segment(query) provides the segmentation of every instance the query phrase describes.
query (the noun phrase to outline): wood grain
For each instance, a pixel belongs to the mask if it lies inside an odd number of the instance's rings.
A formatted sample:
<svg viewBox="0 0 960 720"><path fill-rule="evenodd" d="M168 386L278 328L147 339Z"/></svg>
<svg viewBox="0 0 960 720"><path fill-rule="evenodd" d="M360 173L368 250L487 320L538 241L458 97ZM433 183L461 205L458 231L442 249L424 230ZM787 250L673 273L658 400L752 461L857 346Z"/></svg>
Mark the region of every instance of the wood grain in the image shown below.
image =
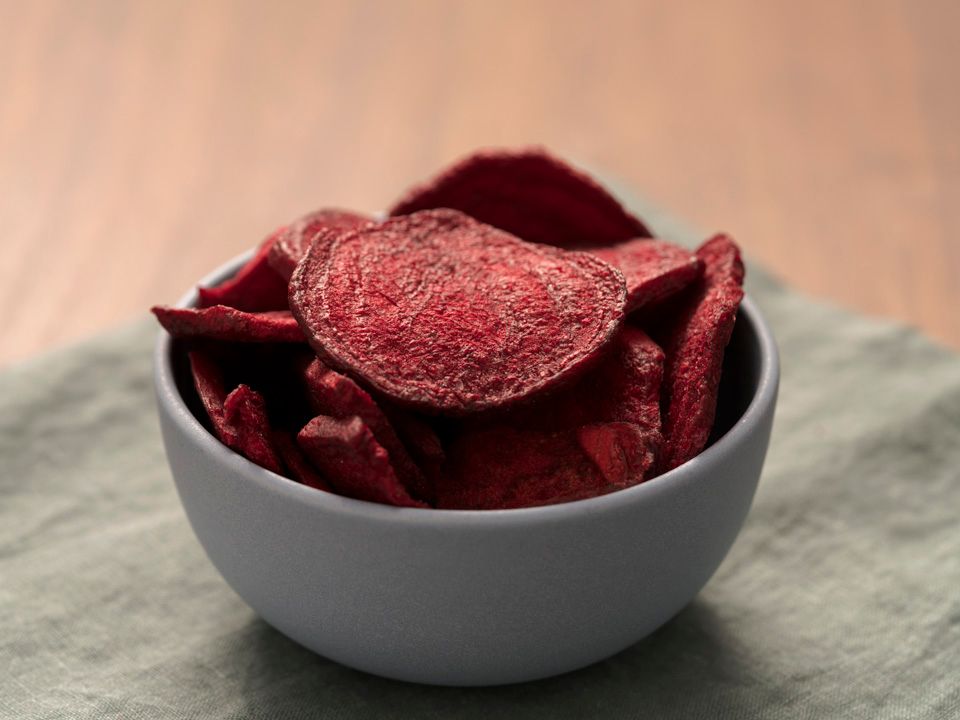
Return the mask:
<svg viewBox="0 0 960 720"><path fill-rule="evenodd" d="M225 2L130 2L99 0L24 3L0 0L0 363L8 363L143 314L150 304L171 301L202 274L255 242L276 224L318 205L382 208L407 184L476 146L539 143L609 173L701 227L728 230L741 240L748 255L806 291L867 312L914 323L944 342L960 348L960 93L958 89L960 3L877 0L858 2L445 2Z"/></svg>

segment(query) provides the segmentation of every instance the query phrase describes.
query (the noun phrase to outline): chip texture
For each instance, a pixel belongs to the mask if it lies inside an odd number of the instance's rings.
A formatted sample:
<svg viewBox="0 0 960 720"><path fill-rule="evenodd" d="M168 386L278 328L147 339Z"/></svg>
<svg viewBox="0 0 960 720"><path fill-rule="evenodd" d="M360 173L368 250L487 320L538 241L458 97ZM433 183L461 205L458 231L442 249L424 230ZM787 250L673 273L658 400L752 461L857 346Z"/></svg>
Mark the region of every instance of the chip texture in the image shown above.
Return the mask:
<svg viewBox="0 0 960 720"><path fill-rule="evenodd" d="M282 277L288 280L300 260L306 253L312 241L323 231L328 231L332 237L339 233L367 225L373 221L371 217L351 211L331 208L326 208L309 213L275 232L275 239L268 249L268 260L271 267Z"/></svg>
<svg viewBox="0 0 960 720"><path fill-rule="evenodd" d="M224 402L227 396L226 387L222 369L216 358L209 352L205 350L195 350L188 353L188 357L195 388L216 435L224 444L233 447L236 440L236 432L226 420L224 409Z"/></svg>
<svg viewBox="0 0 960 720"><path fill-rule="evenodd" d="M590 249L594 254L620 270L625 277L627 288L626 312L630 313L643 307L662 301L695 281L702 273L703 263L694 253L671 243L657 239L638 238L607 247Z"/></svg>
<svg viewBox="0 0 960 720"><path fill-rule="evenodd" d="M310 462L303 453L291 435L284 431L275 431L273 437L274 444L290 476L302 484L316 489L333 492L332 487L322 475Z"/></svg>
<svg viewBox="0 0 960 720"><path fill-rule="evenodd" d="M163 327L174 337L198 337L225 341L270 343L275 342L304 342L305 340L297 322L289 310L257 312L245 312L222 304L201 309L155 306L151 310Z"/></svg>
<svg viewBox="0 0 960 720"><path fill-rule="evenodd" d="M339 419L319 415L309 422L298 434L298 443L310 460L339 492L349 497L399 506L424 507L423 503L412 498L396 476L386 451L376 440L370 430L359 417Z"/></svg>
<svg viewBox="0 0 960 720"><path fill-rule="evenodd" d="M642 479L643 470L635 462L643 452L632 446L639 438L623 423L616 423L614 427L599 425L579 431L544 432L501 426L464 434L453 443L445 475L437 490L437 507L449 509L502 509L526 507L573 501L599 495L634 484Z"/></svg>
<svg viewBox="0 0 960 720"><path fill-rule="evenodd" d="M626 291L621 273L591 255L527 243L454 210L433 210L391 219L379 225L343 235L331 243L314 244L293 275L290 285L290 306L315 351L327 363L346 372L399 403L435 413L464 414L509 404L570 380L592 362L613 337L622 319Z"/></svg>
<svg viewBox="0 0 960 720"><path fill-rule="evenodd" d="M402 442L425 475L427 482L426 488L419 496L427 500L433 499L433 488L440 477L446 457L441 440L435 431L426 420L400 408L387 406L384 410Z"/></svg>
<svg viewBox="0 0 960 720"><path fill-rule="evenodd" d="M277 239L276 231L263 241L252 258L231 278L213 288L198 287L198 304L201 308L219 305L223 305L250 312L256 312L287 309L287 282L269 264L268 257L271 248Z"/></svg>
<svg viewBox="0 0 960 720"><path fill-rule="evenodd" d="M696 254L704 263L704 274L700 281L681 297L679 306L660 333L666 354L662 405L665 409L664 424L664 445L659 465L662 473L691 459L703 450L710 435L714 420L725 349L731 337L739 304L743 296L742 286L744 271L739 249L731 238L721 234L711 238L698 249Z"/></svg>
<svg viewBox="0 0 960 720"><path fill-rule="evenodd" d="M581 448L607 482L617 490L641 482L653 463L658 448L652 444L660 440L631 422L612 422L585 426L577 429L577 439Z"/></svg>
<svg viewBox="0 0 960 720"><path fill-rule="evenodd" d="M367 426L377 441L387 452L392 466L401 482L417 497L429 497L429 491L424 474L414 461L397 435L391 423L373 398L352 379L328 367L316 358L304 371L304 380L314 411L318 414L340 419L356 416Z"/></svg>
<svg viewBox="0 0 960 720"><path fill-rule="evenodd" d="M663 371L664 353L657 344L638 328L628 325L622 328L600 362L569 386L551 396L496 417L481 419L477 427L488 427L492 424L508 425L514 428L547 432L577 432L584 451L599 464L603 457L612 457L610 448L616 447L612 440L603 448L604 438L611 433L617 433L616 442L629 443L631 476L635 483L653 475L662 442L660 410L660 395Z"/></svg>
<svg viewBox="0 0 960 720"><path fill-rule="evenodd" d="M658 433L660 429L659 401L663 370L664 354L660 347L639 328L627 325L620 330L601 360L580 378L551 396L529 406L521 408L503 419L514 425L532 427L543 430L557 430L604 422L629 422Z"/></svg>
<svg viewBox="0 0 960 720"><path fill-rule="evenodd" d="M498 227L526 240L566 248L607 245L636 237L650 237L650 232L641 221L626 211L620 203L594 179L541 149L533 148L517 151L482 151L464 158L427 183L413 188L391 209L391 216L404 215L425 209L448 208L459 210L482 222Z"/></svg>
<svg viewBox="0 0 960 720"><path fill-rule="evenodd" d="M223 406L226 421L235 433L234 444L230 447L258 465L279 474L283 474L283 468L273 443L272 433L263 397L256 391L244 384L240 384L227 396Z"/></svg>

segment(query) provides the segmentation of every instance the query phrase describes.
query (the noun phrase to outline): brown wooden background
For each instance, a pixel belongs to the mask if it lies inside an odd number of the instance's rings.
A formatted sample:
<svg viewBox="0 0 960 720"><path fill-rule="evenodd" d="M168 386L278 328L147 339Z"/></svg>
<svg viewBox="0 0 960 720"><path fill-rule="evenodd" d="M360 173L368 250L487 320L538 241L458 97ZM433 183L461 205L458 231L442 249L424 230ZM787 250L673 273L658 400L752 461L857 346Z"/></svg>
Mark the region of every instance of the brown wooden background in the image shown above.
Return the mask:
<svg viewBox="0 0 960 720"><path fill-rule="evenodd" d="M726 229L739 237L748 254L804 290L862 310L915 323L936 337L960 348L960 2L909 0L782 2L441 2L122 2L118 0L0 1L0 362L4 364L141 314L150 304L171 301L204 272L257 241L273 226L317 205L340 205L370 210L383 207L407 184L475 146L539 143L608 172L705 230Z"/></svg>

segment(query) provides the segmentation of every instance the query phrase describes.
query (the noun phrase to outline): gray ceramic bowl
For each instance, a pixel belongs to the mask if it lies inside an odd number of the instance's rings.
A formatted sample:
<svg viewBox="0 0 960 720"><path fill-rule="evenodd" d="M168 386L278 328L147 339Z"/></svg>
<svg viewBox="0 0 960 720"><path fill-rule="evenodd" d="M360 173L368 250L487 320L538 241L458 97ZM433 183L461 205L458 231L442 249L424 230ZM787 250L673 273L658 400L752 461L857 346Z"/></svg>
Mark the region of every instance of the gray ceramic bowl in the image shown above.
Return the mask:
<svg viewBox="0 0 960 720"><path fill-rule="evenodd" d="M225 580L268 624L323 656L364 671L400 680L443 685L490 685L533 680L581 668L627 648L669 620L697 594L718 567L738 533L750 507L768 445L778 386L778 357L772 334L753 303L745 298L727 355L715 441L695 459L646 483L601 497L547 507L494 511L453 511L397 508L345 498L308 488L257 466L223 446L196 419L181 396L182 360L165 332L156 345L155 380L163 438L178 493L198 539ZM249 254L229 263L202 281L211 285L230 276ZM190 307L197 297L190 292L179 304Z"/></svg>

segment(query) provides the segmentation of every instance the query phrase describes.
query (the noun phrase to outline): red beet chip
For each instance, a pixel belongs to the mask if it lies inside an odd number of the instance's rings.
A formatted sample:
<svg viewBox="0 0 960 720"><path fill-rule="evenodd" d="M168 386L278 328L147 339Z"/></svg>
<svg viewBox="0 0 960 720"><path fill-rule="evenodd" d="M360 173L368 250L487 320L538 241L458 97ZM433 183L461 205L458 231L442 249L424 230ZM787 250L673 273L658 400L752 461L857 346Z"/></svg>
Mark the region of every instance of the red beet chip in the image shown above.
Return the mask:
<svg viewBox="0 0 960 720"><path fill-rule="evenodd" d="M224 412L226 421L236 434L233 444L228 443L232 448L253 462L264 468L283 475L283 468L272 439L272 434L264 400L260 394L246 385L240 384L224 400Z"/></svg>
<svg viewBox="0 0 960 720"><path fill-rule="evenodd" d="M387 417L371 396L350 378L331 369L315 358L305 369L304 377L308 393L315 413L339 419L357 416L369 429L379 444L387 451L391 464L401 482L417 497L430 497L430 492L424 474L410 456Z"/></svg>
<svg viewBox="0 0 960 720"><path fill-rule="evenodd" d="M626 313L630 313L640 308L660 301L684 288L699 278L703 269L703 263L695 254L671 243L656 239L638 238L608 247L591 249L594 254L620 270L625 276L627 287Z"/></svg>
<svg viewBox="0 0 960 720"><path fill-rule="evenodd" d="M298 443L313 464L341 494L358 499L398 506L425 507L425 504L412 498L396 476L387 452L376 440L373 434L359 417L339 419L319 415L309 422L298 434Z"/></svg>
<svg viewBox="0 0 960 720"><path fill-rule="evenodd" d="M287 226L277 231L275 240L269 248L268 260L272 268L285 279L289 279L298 263L306 253L315 237L322 231L330 231L333 235L369 224L374 221L371 217L350 211L337 209L321 209L304 216Z"/></svg>
<svg viewBox="0 0 960 720"><path fill-rule="evenodd" d="M620 325L625 297L623 275L596 257L528 243L453 210L432 210L397 218L341 236L331 243L314 243L290 281L290 306L314 349L325 362L350 374L398 403L436 413L463 414L506 405L572 379L597 357Z"/></svg>
<svg viewBox="0 0 960 720"><path fill-rule="evenodd" d="M274 444L291 477L300 483L316 489L333 492L330 485L317 469L313 466L300 449L291 435L283 431L276 431L273 437Z"/></svg>
<svg viewBox="0 0 960 720"><path fill-rule="evenodd" d="M651 433L632 423L624 422L613 422L584 426L577 431L577 438L581 448L592 461L606 481L617 488L623 488L641 482L655 463L660 441L659 432Z"/></svg>
<svg viewBox="0 0 960 720"><path fill-rule="evenodd" d="M599 422L628 422L650 431L659 432L661 424L659 402L663 371L664 354L660 347L641 330L626 325L618 335L614 345L599 365L567 391L561 393L554 402L554 407L545 407L546 414L554 414L568 426Z"/></svg>
<svg viewBox="0 0 960 720"><path fill-rule="evenodd" d="M631 326L624 326L601 361L573 384L552 396L515 412L508 422L515 426L557 431L600 423L629 423L643 434L643 446L655 456L662 442L660 410L660 396L663 372L664 354L660 347L641 330ZM648 466L654 465L652 456Z"/></svg>
<svg viewBox="0 0 960 720"><path fill-rule="evenodd" d="M196 350L188 354L192 374L196 390L213 428L214 432L221 442L232 447L236 441L236 432L227 421L224 412L224 404L227 394L222 370L220 365L208 351Z"/></svg>
<svg viewBox="0 0 960 720"><path fill-rule="evenodd" d="M156 306L151 309L163 327L174 337L199 337L227 341L268 343L275 342L304 342L304 337L295 318L288 310L250 313L220 304L209 308L196 309Z"/></svg>
<svg viewBox="0 0 960 720"><path fill-rule="evenodd" d="M566 502L600 495L641 481L643 475L642 460L643 450L632 446L640 438L621 427L625 423L615 423L619 427L606 429L599 425L589 429L554 432L527 431L501 426L462 435L452 445L446 475L437 490L437 507L450 509L500 509L526 507Z"/></svg>
<svg viewBox="0 0 960 720"><path fill-rule="evenodd" d="M607 366L608 375L598 381L604 384L596 391L610 393L601 400L601 416L604 420L630 422L645 432L657 435L653 440L658 450L662 440L659 398L662 384L665 357L662 349L641 330L629 326L624 328L618 342L616 354L609 359Z"/></svg>
<svg viewBox="0 0 960 720"><path fill-rule="evenodd" d="M666 357L662 402L664 409L664 444L659 465L661 471L667 471L691 459L703 450L711 432L714 420L724 352L732 333L739 304L743 296L742 286L744 271L739 249L732 239L724 235L717 235L706 242L696 253L705 265L703 277L681 300L675 314L661 331Z"/></svg>
<svg viewBox="0 0 960 720"><path fill-rule="evenodd" d="M650 237L650 232L641 221L626 211L614 197L591 177L540 149L527 149L518 151L481 151L458 162L427 183L414 188L394 206L390 214L396 216L434 208L450 208L462 211L480 221L500 228L526 240L567 248L606 245L637 237Z"/></svg>
<svg viewBox="0 0 960 720"><path fill-rule="evenodd" d="M287 309L287 282L267 263L270 249L277 239L277 230L262 242L252 259L245 264L233 277L213 288L198 288L199 299L198 303L199 307L209 307L217 305L223 305L250 312L255 312Z"/></svg>
<svg viewBox="0 0 960 720"><path fill-rule="evenodd" d="M427 421L411 413L395 407L389 407L384 409L392 426L416 463L421 468L429 483L427 493L423 496L428 500L432 498L432 487L439 479L446 458L440 438Z"/></svg>

